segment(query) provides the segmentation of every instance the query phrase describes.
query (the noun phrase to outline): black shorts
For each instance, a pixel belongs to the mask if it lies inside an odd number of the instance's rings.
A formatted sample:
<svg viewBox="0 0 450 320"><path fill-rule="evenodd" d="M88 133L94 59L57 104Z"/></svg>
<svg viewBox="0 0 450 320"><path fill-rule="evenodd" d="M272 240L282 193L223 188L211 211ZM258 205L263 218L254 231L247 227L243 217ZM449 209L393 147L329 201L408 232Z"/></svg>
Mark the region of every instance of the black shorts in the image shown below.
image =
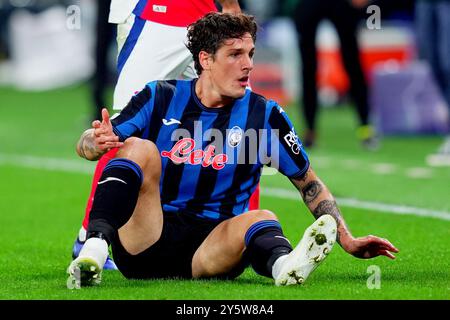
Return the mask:
<svg viewBox="0 0 450 320"><path fill-rule="evenodd" d="M189 214L181 213L164 213L162 234L159 240L149 248L137 255L130 255L121 244L116 236L116 240L111 243L114 261L123 275L128 278L140 279L161 278L175 277L182 278L192 278L192 259L197 249L209 234L221 221L217 221L199 218Z"/></svg>

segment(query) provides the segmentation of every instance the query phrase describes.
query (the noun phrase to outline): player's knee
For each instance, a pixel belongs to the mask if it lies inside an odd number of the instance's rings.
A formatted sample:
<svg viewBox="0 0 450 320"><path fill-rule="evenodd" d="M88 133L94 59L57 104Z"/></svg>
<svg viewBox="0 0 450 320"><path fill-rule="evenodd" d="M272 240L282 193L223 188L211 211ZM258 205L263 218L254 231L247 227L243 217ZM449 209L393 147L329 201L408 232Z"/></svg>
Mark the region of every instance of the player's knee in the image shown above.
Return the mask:
<svg viewBox="0 0 450 320"><path fill-rule="evenodd" d="M118 151L117 157L122 157L127 158L135 162L144 170L147 168L157 169L161 167L161 162L158 149L156 145L152 142L148 140L135 137L129 137L124 143L123 147Z"/></svg>
<svg viewBox="0 0 450 320"><path fill-rule="evenodd" d="M274 220L278 221L278 217L272 212L268 210L264 210L260 209L261 210L255 210L254 213L255 222L265 220Z"/></svg>

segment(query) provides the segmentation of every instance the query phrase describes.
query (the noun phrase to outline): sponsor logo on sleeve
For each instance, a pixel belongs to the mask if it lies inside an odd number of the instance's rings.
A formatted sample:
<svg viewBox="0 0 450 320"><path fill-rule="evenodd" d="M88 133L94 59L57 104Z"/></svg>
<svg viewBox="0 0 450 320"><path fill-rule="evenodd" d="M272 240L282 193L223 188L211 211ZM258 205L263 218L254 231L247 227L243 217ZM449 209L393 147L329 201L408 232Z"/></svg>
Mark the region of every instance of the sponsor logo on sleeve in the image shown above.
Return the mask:
<svg viewBox="0 0 450 320"><path fill-rule="evenodd" d="M300 151L300 146L298 137L295 132L293 127L290 132L284 136L284 139L287 144L291 149L292 152L296 155L298 155Z"/></svg>

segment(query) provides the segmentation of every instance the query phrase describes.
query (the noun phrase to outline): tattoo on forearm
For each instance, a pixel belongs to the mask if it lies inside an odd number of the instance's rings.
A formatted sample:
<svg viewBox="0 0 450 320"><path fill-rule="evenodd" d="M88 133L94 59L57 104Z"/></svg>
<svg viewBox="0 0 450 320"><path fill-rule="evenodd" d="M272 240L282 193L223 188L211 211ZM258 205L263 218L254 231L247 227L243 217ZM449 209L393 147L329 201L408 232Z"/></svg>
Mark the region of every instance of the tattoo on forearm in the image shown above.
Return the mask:
<svg viewBox="0 0 450 320"><path fill-rule="evenodd" d="M89 132L85 132L80 139L79 145L79 149L82 157L86 159L91 160L92 156L96 156L98 155L98 151L94 143L90 138L91 134Z"/></svg>
<svg viewBox="0 0 450 320"><path fill-rule="evenodd" d="M92 155L96 156L98 154L98 150L96 148L95 143L94 145L93 141L88 141L90 140L85 139L83 145L85 151L83 152L88 152Z"/></svg>
<svg viewBox="0 0 450 320"><path fill-rule="evenodd" d="M341 228L340 228L342 220L340 212L335 201L333 200L325 200L321 201L313 212L313 214L317 220L321 215L328 214L332 216L336 220L337 226L337 240L339 243L340 239L341 233L343 229L345 230L345 228Z"/></svg>
<svg viewBox="0 0 450 320"><path fill-rule="evenodd" d="M83 136L80 140L78 148L81 156L86 159L87 159L87 158L84 148L84 144L85 136Z"/></svg>
<svg viewBox="0 0 450 320"><path fill-rule="evenodd" d="M307 205L314 201L321 192L322 190L322 185L317 181L311 181L301 190L302 196L304 200Z"/></svg>
<svg viewBox="0 0 450 320"><path fill-rule="evenodd" d="M313 213L316 218L316 219L325 214L329 214L334 217L338 222L341 218L339 210L335 201L331 200L324 200L322 201L321 201L313 212Z"/></svg>

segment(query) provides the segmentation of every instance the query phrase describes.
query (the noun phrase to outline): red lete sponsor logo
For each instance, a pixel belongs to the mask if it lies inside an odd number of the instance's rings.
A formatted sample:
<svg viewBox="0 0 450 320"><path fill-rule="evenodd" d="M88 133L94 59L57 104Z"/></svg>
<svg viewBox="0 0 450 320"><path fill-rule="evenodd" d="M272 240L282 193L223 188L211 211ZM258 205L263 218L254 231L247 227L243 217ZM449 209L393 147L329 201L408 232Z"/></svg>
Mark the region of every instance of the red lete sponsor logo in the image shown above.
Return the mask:
<svg viewBox="0 0 450 320"><path fill-rule="evenodd" d="M196 144L194 139L188 138L183 138L174 145L170 151L162 151L161 154L162 157L167 157L175 163L188 163L194 165L202 165L203 167L207 167L211 165L214 169L219 170L223 169L228 160L228 156L225 154L214 154L215 146L210 144L205 150L198 149L194 150Z"/></svg>

